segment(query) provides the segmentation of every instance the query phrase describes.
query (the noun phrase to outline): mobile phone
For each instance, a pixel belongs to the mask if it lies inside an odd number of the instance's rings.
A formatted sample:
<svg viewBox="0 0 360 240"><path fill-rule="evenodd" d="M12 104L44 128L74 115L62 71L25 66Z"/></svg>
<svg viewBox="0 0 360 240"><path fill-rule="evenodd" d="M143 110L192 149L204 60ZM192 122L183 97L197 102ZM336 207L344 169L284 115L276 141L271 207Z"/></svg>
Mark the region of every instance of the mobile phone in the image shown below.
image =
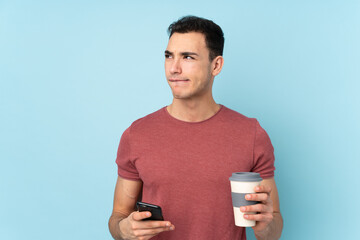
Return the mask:
<svg viewBox="0 0 360 240"><path fill-rule="evenodd" d="M162 213L161 207L156 205L143 202L137 202L136 205L139 212L147 211L151 212L151 217L142 220L150 220L163 221L164 219Z"/></svg>

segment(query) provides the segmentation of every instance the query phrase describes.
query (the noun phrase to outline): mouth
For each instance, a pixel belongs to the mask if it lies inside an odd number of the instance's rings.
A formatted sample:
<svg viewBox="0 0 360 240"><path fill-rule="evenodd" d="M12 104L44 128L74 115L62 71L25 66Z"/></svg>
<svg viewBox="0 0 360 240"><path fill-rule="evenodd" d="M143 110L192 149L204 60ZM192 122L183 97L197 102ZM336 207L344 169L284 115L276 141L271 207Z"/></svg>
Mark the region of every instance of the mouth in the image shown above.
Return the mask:
<svg viewBox="0 0 360 240"><path fill-rule="evenodd" d="M169 82L186 82L190 80L188 79L171 79L173 78L169 79Z"/></svg>

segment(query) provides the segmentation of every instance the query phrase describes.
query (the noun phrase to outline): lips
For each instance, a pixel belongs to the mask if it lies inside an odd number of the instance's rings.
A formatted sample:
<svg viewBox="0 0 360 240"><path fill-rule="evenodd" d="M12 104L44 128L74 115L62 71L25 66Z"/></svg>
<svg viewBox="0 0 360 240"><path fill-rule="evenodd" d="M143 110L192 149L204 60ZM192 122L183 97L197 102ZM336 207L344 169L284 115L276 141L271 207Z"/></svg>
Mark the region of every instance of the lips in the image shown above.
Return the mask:
<svg viewBox="0 0 360 240"><path fill-rule="evenodd" d="M185 82L189 81L189 79L169 79L170 82Z"/></svg>

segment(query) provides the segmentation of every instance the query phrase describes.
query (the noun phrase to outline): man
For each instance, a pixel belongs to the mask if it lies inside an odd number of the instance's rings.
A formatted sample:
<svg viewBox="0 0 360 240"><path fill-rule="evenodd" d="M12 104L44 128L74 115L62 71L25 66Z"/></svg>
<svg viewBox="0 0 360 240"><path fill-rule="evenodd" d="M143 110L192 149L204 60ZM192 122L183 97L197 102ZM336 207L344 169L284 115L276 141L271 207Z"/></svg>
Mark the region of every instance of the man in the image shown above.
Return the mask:
<svg viewBox="0 0 360 240"><path fill-rule="evenodd" d="M224 41L223 33L220 27L211 21L188 15L169 26L170 37L165 54L165 69L167 81L172 91L173 100L170 105L134 122L123 134L119 146L116 162L118 166L118 178L115 190L114 207L109 222L109 229L114 239L154 239L183 240L194 239L199 240L220 239L225 240L246 239L245 228L235 226L233 212L229 179L232 172L259 172L263 180L261 186L255 189L256 194L248 194L246 199L262 203L241 208L246 219L258 221L253 229L257 239L279 239L282 229L282 219L279 208L279 201L274 176L274 158L272 145L268 136L255 119L248 118L215 102L212 95L213 78L221 72L224 61L222 56ZM150 216L150 212L138 212L134 210L136 202L142 196L142 201L162 206L165 221L141 221ZM257 212L257 214L246 214L249 212Z"/></svg>

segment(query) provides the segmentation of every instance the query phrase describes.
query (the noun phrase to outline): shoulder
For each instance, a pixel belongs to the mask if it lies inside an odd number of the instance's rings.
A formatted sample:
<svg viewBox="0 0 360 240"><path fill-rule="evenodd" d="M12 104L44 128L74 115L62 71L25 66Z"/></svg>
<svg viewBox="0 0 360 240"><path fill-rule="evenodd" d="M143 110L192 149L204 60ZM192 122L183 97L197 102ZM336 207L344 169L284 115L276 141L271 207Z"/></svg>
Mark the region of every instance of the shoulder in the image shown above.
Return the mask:
<svg viewBox="0 0 360 240"><path fill-rule="evenodd" d="M222 120L231 124L235 124L238 125L238 124L242 125L255 127L258 122L257 123L257 119L248 117L236 111L224 106L222 106Z"/></svg>
<svg viewBox="0 0 360 240"><path fill-rule="evenodd" d="M237 129L241 129L241 131L246 131L252 134L255 134L255 136L259 137L263 135L266 137L268 137L267 133L256 118L251 118L244 115L236 111L230 109L224 106L223 105L224 110L225 110L223 115L226 120L225 121L233 126Z"/></svg>
<svg viewBox="0 0 360 240"><path fill-rule="evenodd" d="M149 128L153 128L157 126L161 126L164 122L166 118L165 117L164 111L165 107L164 107L160 109L143 117L136 120L132 123L128 129L133 133L134 132L141 132L144 130L149 130Z"/></svg>

